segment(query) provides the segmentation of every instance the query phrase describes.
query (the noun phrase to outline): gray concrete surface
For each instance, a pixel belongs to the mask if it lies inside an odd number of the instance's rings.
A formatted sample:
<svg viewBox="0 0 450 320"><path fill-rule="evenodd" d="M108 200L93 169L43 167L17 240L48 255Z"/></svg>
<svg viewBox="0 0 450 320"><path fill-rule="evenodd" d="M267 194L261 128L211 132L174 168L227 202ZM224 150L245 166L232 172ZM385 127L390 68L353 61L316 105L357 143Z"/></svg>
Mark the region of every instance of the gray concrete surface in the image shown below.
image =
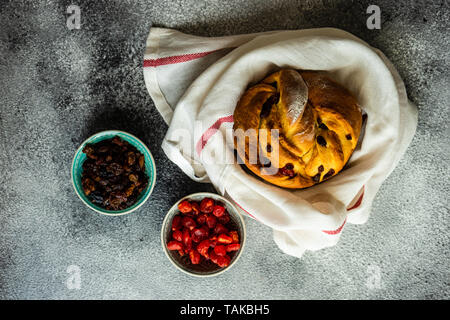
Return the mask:
<svg viewBox="0 0 450 320"><path fill-rule="evenodd" d="M368 1L259 1L255 0L167 1L2 1L0 6L0 298L5 299L271 299L446 299L450 298L449 199L449 35L450 6L448 1L377 0L382 12L382 30L367 30L366 25ZM316 252L308 252L301 260L282 254L271 239L271 230L247 218L248 245L241 259L232 270L212 279L191 278L173 268L160 247L159 233L164 214L177 199L192 192L212 190L211 186L194 183L167 159L159 147L166 129L145 88L141 68L145 41L151 24L199 35L217 36L280 29L291 29L332 26L351 32L383 51L398 69L405 81L410 99L419 107L419 126L413 142L399 165L382 187L374 203L372 215L367 224L359 226L346 225L338 246ZM140 210L124 217L104 217L88 210L76 196L71 186L69 171L73 154L80 143L91 134L107 128L118 128L135 134L145 141L155 156L158 172L157 185L151 198ZM81 30L71 30L66 27L66 7L73 3L81 7ZM81 289L69 290L66 285L70 265L79 266L81 273Z"/></svg>

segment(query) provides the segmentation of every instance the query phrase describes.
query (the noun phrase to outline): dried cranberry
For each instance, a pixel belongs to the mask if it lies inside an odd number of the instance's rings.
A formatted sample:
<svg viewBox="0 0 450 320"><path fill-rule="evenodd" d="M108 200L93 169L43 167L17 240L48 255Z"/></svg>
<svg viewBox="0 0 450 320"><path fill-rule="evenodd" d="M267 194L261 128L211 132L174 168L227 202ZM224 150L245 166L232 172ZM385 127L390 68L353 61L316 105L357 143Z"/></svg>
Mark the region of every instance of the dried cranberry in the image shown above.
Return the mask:
<svg viewBox="0 0 450 320"><path fill-rule="evenodd" d="M167 245L168 250L172 250L171 251L175 250L179 250L183 249L183 246L181 242L175 241L169 241Z"/></svg>
<svg viewBox="0 0 450 320"><path fill-rule="evenodd" d="M214 205L214 200L209 198L206 198L202 200L200 206L200 211L203 213L210 213L213 211Z"/></svg>
<svg viewBox="0 0 450 320"><path fill-rule="evenodd" d="M192 213L195 215L198 215L200 212L200 205L196 202L191 202Z"/></svg>
<svg viewBox="0 0 450 320"><path fill-rule="evenodd" d="M190 230L194 229L196 226L196 222L190 217L186 216L182 218L182 223L183 227L188 228Z"/></svg>
<svg viewBox="0 0 450 320"><path fill-rule="evenodd" d="M217 239L217 242L223 244L231 244L232 242L232 238L229 236L225 234L220 234Z"/></svg>
<svg viewBox="0 0 450 320"><path fill-rule="evenodd" d="M178 210L183 213L188 213L192 211L192 207L190 202L185 200L185 201L180 202L178 206Z"/></svg>
<svg viewBox="0 0 450 320"><path fill-rule="evenodd" d="M200 255L196 250L192 249L189 252L189 257L191 261L191 263L195 265L195 264L199 264L201 260L201 256Z"/></svg>
<svg viewBox="0 0 450 320"><path fill-rule="evenodd" d="M239 236L237 231L232 231L230 232L229 233L230 237L232 238L232 242L235 243L239 243Z"/></svg>
<svg viewBox="0 0 450 320"><path fill-rule="evenodd" d="M214 229L214 233L217 234L228 233L228 229L226 227L219 223L217 223L215 228Z"/></svg>
<svg viewBox="0 0 450 320"><path fill-rule="evenodd" d="M197 219L197 223L201 225L206 223L208 215L203 213L202 213L198 215Z"/></svg>
<svg viewBox="0 0 450 320"><path fill-rule="evenodd" d="M187 229L183 229L182 241L184 246L187 249L185 250L190 250L192 246L192 241L189 230Z"/></svg>
<svg viewBox="0 0 450 320"><path fill-rule="evenodd" d="M218 220L221 224L225 225L230 222L231 219L228 213L226 213L224 214L218 218Z"/></svg>
<svg viewBox="0 0 450 320"><path fill-rule="evenodd" d="M213 249L217 243L217 236L215 235L209 238L210 241L210 245Z"/></svg>
<svg viewBox="0 0 450 320"><path fill-rule="evenodd" d="M287 176L291 177L291 178L295 176L294 168L293 164L289 163L279 170L279 171L281 175Z"/></svg>
<svg viewBox="0 0 450 320"><path fill-rule="evenodd" d="M208 227L208 228L212 229L215 228L215 227L217 223L217 218L213 215L209 215L206 219L206 223Z"/></svg>
<svg viewBox="0 0 450 320"><path fill-rule="evenodd" d="M214 205L213 211L213 215L217 217L221 217L225 212L225 208L223 206L217 205L215 207Z"/></svg>
<svg viewBox="0 0 450 320"><path fill-rule="evenodd" d="M176 231L173 231L172 236L173 239L180 242L182 241L182 232L178 230L174 230Z"/></svg>
<svg viewBox="0 0 450 320"><path fill-rule="evenodd" d="M196 242L197 243L207 238L208 234L207 230L206 230L203 228L195 228L194 230L193 228L191 235L192 241Z"/></svg>
<svg viewBox="0 0 450 320"><path fill-rule="evenodd" d="M218 263L219 267L226 267L230 264L231 258L227 255L223 255L225 256L218 256L217 261L217 265Z"/></svg>
<svg viewBox="0 0 450 320"><path fill-rule="evenodd" d="M210 249L212 250L209 250L208 254L210 258L210 259L213 263L218 264L218 261L220 256L219 256L215 253L214 249Z"/></svg>
<svg viewBox="0 0 450 320"><path fill-rule="evenodd" d="M210 247L211 243L212 242L208 239L207 239L200 242L197 247L197 251L203 256L206 258L209 258L208 251Z"/></svg>
<svg viewBox="0 0 450 320"><path fill-rule="evenodd" d="M214 247L214 251L218 256L222 256L226 255L227 251L226 247L223 245L217 245Z"/></svg>
<svg viewBox="0 0 450 320"><path fill-rule="evenodd" d="M172 221L172 231L174 231L180 229L181 225L181 216L178 215L174 217Z"/></svg>
<svg viewBox="0 0 450 320"><path fill-rule="evenodd" d="M226 246L226 250L227 252L238 251L240 248L240 244L238 243L233 243L231 244L230 244Z"/></svg>

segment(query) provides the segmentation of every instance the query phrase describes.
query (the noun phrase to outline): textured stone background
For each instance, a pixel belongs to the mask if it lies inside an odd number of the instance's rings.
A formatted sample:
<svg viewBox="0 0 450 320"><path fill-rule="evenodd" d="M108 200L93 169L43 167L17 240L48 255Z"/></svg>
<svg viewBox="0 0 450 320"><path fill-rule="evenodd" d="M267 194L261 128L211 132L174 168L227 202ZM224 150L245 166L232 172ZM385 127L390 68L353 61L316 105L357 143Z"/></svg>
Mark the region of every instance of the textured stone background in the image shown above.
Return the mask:
<svg viewBox="0 0 450 320"><path fill-rule="evenodd" d="M368 1L259 1L255 0L167 1L16 1L0 1L0 299L73 299L110 298L114 299L209 298L343 299L450 298L449 249L449 99L449 29L450 7L448 1L374 0L382 9L382 30L367 30L366 25ZM211 186L192 182L167 159L159 147L166 129L145 88L141 68L145 41L151 24L200 35L217 36L261 31L332 26L351 32L383 51L398 69L405 81L409 96L419 109L419 126L413 142L399 165L382 187L374 203L371 219L364 226L346 225L338 246L316 252L308 252L301 260L282 254L271 239L271 230L247 218L248 245L240 261L228 272L216 278L203 280L184 275L171 266L160 247L159 234L164 214L176 199L193 192L211 190ZM94 133L109 128L117 128L131 132L145 141L154 154L158 172L157 185L149 201L138 211L128 216L112 218L96 214L85 207L72 190L69 171L74 151L85 138ZM81 6L82 29L70 31L66 26L66 7L71 3ZM68 290L65 284L69 264L81 267L81 290ZM381 284L378 288L370 285L372 270L380 270Z"/></svg>

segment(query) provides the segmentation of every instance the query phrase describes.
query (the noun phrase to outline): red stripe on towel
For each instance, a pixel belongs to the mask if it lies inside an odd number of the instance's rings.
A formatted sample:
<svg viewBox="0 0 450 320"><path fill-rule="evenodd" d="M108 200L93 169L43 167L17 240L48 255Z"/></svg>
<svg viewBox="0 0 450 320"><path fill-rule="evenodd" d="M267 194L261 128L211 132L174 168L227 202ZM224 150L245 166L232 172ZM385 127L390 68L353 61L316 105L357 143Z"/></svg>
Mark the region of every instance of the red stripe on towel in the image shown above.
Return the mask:
<svg viewBox="0 0 450 320"><path fill-rule="evenodd" d="M358 208L361 204L364 196L364 190L365 186L363 186L363 190L359 198L353 206L349 208L347 208L347 212L348 211Z"/></svg>
<svg viewBox="0 0 450 320"><path fill-rule="evenodd" d="M173 56L165 57L154 59L148 59L144 60L144 67L155 67L164 65L175 64L189 61L201 58L212 53L219 51L220 50L215 50L211 51L197 53L187 54Z"/></svg>
<svg viewBox="0 0 450 320"><path fill-rule="evenodd" d="M339 234L342 230L345 224L347 219L345 219L343 223L338 229L329 231L330 230L322 230L322 232L323 232L330 235L334 235ZM363 186L363 190L360 196L354 205L347 209L347 211L349 211L357 208L361 205L364 195L364 190L365 186Z"/></svg>
<svg viewBox="0 0 450 320"><path fill-rule="evenodd" d="M246 210L234 200L233 200L236 204L237 205L238 205L240 209L241 209L245 212L252 218L256 220L257 220L255 217Z"/></svg>
<svg viewBox="0 0 450 320"><path fill-rule="evenodd" d="M346 218L343 223L338 229L330 231L326 230L322 230L322 232L323 232L330 235L334 235L339 234L342 230L346 222Z"/></svg>
<svg viewBox="0 0 450 320"><path fill-rule="evenodd" d="M209 128L205 131L197 143L196 148L197 153L199 156L201 152L207 143L210 138L214 135L223 123L231 122L235 121L233 119L233 115L231 115L224 117L220 118Z"/></svg>

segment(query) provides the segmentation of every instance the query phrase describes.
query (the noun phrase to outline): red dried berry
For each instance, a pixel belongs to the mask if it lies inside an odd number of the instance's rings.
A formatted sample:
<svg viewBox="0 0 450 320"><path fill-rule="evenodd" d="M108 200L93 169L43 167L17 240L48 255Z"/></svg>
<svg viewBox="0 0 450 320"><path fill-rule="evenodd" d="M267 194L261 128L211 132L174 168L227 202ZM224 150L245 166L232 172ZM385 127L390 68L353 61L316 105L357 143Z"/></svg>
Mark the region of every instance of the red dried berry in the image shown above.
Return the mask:
<svg viewBox="0 0 450 320"><path fill-rule="evenodd" d="M181 227L181 216L178 215L174 217L172 221L172 231L179 230Z"/></svg>
<svg viewBox="0 0 450 320"><path fill-rule="evenodd" d="M195 233L200 229L196 228L192 230L191 234L191 238L193 242L197 243L201 241L201 238Z"/></svg>
<svg viewBox="0 0 450 320"><path fill-rule="evenodd" d="M217 223L215 228L214 229L214 233L219 234L228 233L228 229L221 224L222 223Z"/></svg>
<svg viewBox="0 0 450 320"><path fill-rule="evenodd" d="M169 241L167 244L167 246L168 250L172 250L170 251L177 250L182 250L183 248L183 246L181 242L175 241Z"/></svg>
<svg viewBox="0 0 450 320"><path fill-rule="evenodd" d="M217 239L217 242L223 244L231 244L232 242L232 238L229 236L225 234L220 234Z"/></svg>
<svg viewBox="0 0 450 320"><path fill-rule="evenodd" d="M216 264L218 263L218 260L220 256L217 255L213 249L209 250L209 254L208 252L211 261Z"/></svg>
<svg viewBox="0 0 450 320"><path fill-rule="evenodd" d="M232 243L239 243L239 236L237 231L233 231L229 232L229 234L232 239Z"/></svg>
<svg viewBox="0 0 450 320"><path fill-rule="evenodd" d="M188 216L182 218L182 223L183 227L190 229L188 230L193 230L196 226L196 222L190 217L186 217Z"/></svg>
<svg viewBox="0 0 450 320"><path fill-rule="evenodd" d="M192 264L199 264L201 260L201 256L200 255L196 250L192 249L189 252L189 256Z"/></svg>
<svg viewBox="0 0 450 320"><path fill-rule="evenodd" d="M176 231L173 231L172 236L173 239L180 242L182 241L182 232L178 230L174 230Z"/></svg>
<svg viewBox="0 0 450 320"><path fill-rule="evenodd" d="M186 250L190 250L192 247L192 240L188 229L186 227L183 231L182 240L184 246Z"/></svg>
<svg viewBox="0 0 450 320"><path fill-rule="evenodd" d="M203 240L208 237L208 232L207 228L203 228L197 228L193 229L191 235L192 241L196 242L197 243Z"/></svg>
<svg viewBox="0 0 450 320"><path fill-rule="evenodd" d="M281 168L280 167L279 173L282 175L287 176L291 178L295 176L295 173L293 169L294 168L292 164L288 164Z"/></svg>
<svg viewBox="0 0 450 320"><path fill-rule="evenodd" d="M217 245L214 247L214 251L217 255L222 256L226 255L227 251L226 247L223 245Z"/></svg>
<svg viewBox="0 0 450 320"><path fill-rule="evenodd" d="M214 205L213 212L214 216L219 217L221 217L225 212L225 208L223 206L217 205L215 207Z"/></svg>
<svg viewBox="0 0 450 320"><path fill-rule="evenodd" d="M240 248L240 244L238 243L233 243L231 244L230 244L226 246L226 250L227 252L238 251Z"/></svg>
<svg viewBox="0 0 450 320"><path fill-rule="evenodd" d="M204 213L210 213L213 211L214 205L214 200L210 198L204 198L201 202L200 207L200 211Z"/></svg>
<svg viewBox="0 0 450 320"><path fill-rule="evenodd" d="M218 218L218 220L221 224L225 225L230 222L230 218L229 214L225 212L223 215Z"/></svg>
<svg viewBox="0 0 450 320"><path fill-rule="evenodd" d="M192 208L191 203L187 202L189 201L183 200L185 201L180 202L178 206L179 211L183 213L188 213L192 211Z"/></svg>
<svg viewBox="0 0 450 320"><path fill-rule="evenodd" d="M204 225L199 228L203 230L204 230L205 234L206 234L206 238L208 238L210 234L210 229L205 225Z"/></svg>
<svg viewBox="0 0 450 320"><path fill-rule="evenodd" d="M207 215L206 221L206 225L211 229L215 228L215 227L217 223L217 218L215 216L211 215L210 215L208 217Z"/></svg>
<svg viewBox="0 0 450 320"><path fill-rule="evenodd" d="M191 206L192 212L194 215L198 215L200 212L200 205L196 202L191 202Z"/></svg>
<svg viewBox="0 0 450 320"><path fill-rule="evenodd" d="M208 215L203 213L202 213L198 215L197 219L197 223L201 225L206 223L206 222Z"/></svg>
<svg viewBox="0 0 450 320"><path fill-rule="evenodd" d="M180 250L178 250L178 253L181 255L179 256L184 256L185 254L184 250L182 249Z"/></svg>
<svg viewBox="0 0 450 320"><path fill-rule="evenodd" d="M219 267L225 267L229 266L231 259L229 256L225 255L223 256L219 256L217 260L217 265L218 263Z"/></svg>
<svg viewBox="0 0 450 320"><path fill-rule="evenodd" d="M209 256L208 251L210 247L211 243L209 239L207 239L200 242L197 247L197 251L203 256L208 259L209 259Z"/></svg>

